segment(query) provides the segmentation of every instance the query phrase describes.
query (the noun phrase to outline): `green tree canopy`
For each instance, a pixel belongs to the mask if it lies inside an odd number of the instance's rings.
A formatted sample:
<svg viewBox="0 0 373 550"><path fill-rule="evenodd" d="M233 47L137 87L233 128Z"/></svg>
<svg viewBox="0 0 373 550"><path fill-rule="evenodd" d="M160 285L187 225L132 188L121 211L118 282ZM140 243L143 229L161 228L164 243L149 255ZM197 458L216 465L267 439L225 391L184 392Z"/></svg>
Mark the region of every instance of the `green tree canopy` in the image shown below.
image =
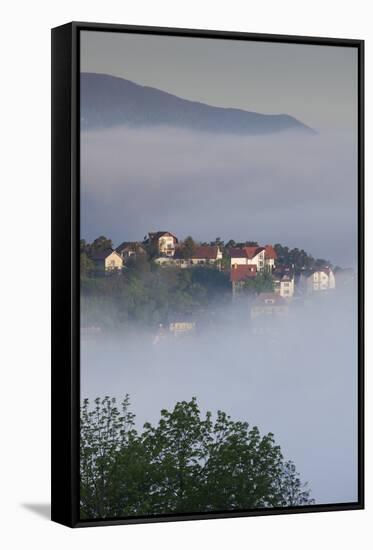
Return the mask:
<svg viewBox="0 0 373 550"><path fill-rule="evenodd" d="M88 276L93 273L95 267L93 261L91 260L86 252L81 252L80 255L80 278L84 278Z"/></svg>
<svg viewBox="0 0 373 550"><path fill-rule="evenodd" d="M255 278L251 279L248 278L244 283L243 287L244 291L245 291L251 294L259 294L263 292L273 292L274 288L274 284L272 276L269 270L265 269L257 274Z"/></svg>
<svg viewBox="0 0 373 550"><path fill-rule="evenodd" d="M183 258L188 259L192 258L195 253L196 249L196 244L194 240L191 236L187 236L189 237L186 237L182 244L180 251Z"/></svg>
<svg viewBox="0 0 373 550"><path fill-rule="evenodd" d="M215 420L209 411L203 417L195 400L178 402L172 411L162 410L160 419L157 425L146 423L140 435L134 428L134 416L129 410L128 395L118 409L114 398L96 399L94 407L90 407L88 400L84 401L81 412L81 518L104 518L137 515L206 512L273 507L282 507L309 504L313 502L308 489L300 480L293 463L285 460L271 433L262 436L257 427L250 428L246 422L234 421L224 412L218 411Z"/></svg>

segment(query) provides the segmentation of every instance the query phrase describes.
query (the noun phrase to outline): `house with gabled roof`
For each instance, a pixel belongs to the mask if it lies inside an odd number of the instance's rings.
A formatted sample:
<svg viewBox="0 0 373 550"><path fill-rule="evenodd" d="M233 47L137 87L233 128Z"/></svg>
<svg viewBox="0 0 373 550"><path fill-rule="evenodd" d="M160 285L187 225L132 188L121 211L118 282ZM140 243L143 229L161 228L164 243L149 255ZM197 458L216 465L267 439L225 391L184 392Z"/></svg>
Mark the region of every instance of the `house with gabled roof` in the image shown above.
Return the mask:
<svg viewBox="0 0 373 550"><path fill-rule="evenodd" d="M302 273L302 282L305 287L308 294L311 294L315 292L320 292L335 289L336 285L335 276L333 271L328 265L323 267L319 267L309 271Z"/></svg>
<svg viewBox="0 0 373 550"><path fill-rule="evenodd" d="M204 245L200 246L196 246L194 252L191 256L190 260L192 265L214 264L218 263L222 260L223 256L222 252L218 246Z"/></svg>
<svg viewBox="0 0 373 550"><path fill-rule="evenodd" d="M159 254L167 256L173 256L175 252L176 247L178 240L176 236L171 233L167 231L160 231L156 232L149 232L147 242L154 244L157 248Z"/></svg>
<svg viewBox="0 0 373 550"><path fill-rule="evenodd" d="M115 250L122 258L124 261L130 257L135 257L146 253L145 248L139 242L123 241Z"/></svg>
<svg viewBox="0 0 373 550"><path fill-rule="evenodd" d="M250 247L235 248L229 249L229 254L231 261L231 268L235 265L256 265L257 270L258 272L263 270L265 266L265 248L257 246L248 246Z"/></svg>
<svg viewBox="0 0 373 550"><path fill-rule="evenodd" d="M103 249L99 250L95 250L90 254L90 258L93 262L95 266L95 270L98 272L107 273L117 271L121 271L123 267L123 260L121 256L115 250L111 249Z"/></svg>
<svg viewBox="0 0 373 550"><path fill-rule="evenodd" d="M294 271L292 266L285 266L277 266L272 272L272 276L274 285L274 292L280 295L281 297L289 299L293 297L294 293Z"/></svg>

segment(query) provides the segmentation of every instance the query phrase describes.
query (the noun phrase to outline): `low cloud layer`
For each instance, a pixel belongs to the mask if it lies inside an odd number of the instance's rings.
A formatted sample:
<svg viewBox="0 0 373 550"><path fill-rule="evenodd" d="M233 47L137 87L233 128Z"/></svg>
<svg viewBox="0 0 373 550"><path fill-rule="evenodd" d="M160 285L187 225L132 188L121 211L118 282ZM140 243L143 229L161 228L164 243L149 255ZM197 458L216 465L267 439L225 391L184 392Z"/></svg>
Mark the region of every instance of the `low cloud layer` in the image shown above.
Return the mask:
<svg viewBox="0 0 373 550"><path fill-rule="evenodd" d="M82 237L90 240L101 234L111 237L116 245L125 240L141 240L147 232L159 229L170 230L182 238L190 234L198 240L211 240L218 236L224 239L257 240L262 243L277 242L304 249L317 257L325 257L335 263L346 267L356 265L356 211L357 171L356 138L345 134L322 134L315 136L282 133L272 136L255 137L215 136L207 133L186 131L163 127L156 129L122 128L83 133L81 139Z"/></svg>
<svg viewBox="0 0 373 550"><path fill-rule="evenodd" d="M136 415L139 430L146 421L157 422L161 408L171 409L178 400L189 400L195 395L203 412L223 410L237 420L244 420L259 427L262 433L273 432L286 458L294 461L303 481L308 481L317 503L354 502L357 497L357 333L354 321L356 317L356 288L346 293L337 289L334 294L318 296L306 306L292 304L288 317L279 323L279 333L261 337L251 333L248 304L242 309L234 305L224 308L210 329L200 330L192 337L170 338L155 344L156 328L151 333L138 328L131 331L120 329L114 333L103 332L97 339L83 342L81 369L81 396L93 399L98 396L110 395L121 399L126 393L130 393L131 409Z"/></svg>

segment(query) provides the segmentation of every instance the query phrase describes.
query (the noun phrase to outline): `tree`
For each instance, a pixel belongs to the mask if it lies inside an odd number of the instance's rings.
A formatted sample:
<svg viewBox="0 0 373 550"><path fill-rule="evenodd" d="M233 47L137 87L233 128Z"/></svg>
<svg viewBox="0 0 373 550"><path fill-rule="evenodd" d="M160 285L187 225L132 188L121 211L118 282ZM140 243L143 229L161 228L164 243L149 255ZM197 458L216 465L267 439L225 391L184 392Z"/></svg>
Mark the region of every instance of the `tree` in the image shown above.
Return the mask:
<svg viewBox="0 0 373 550"><path fill-rule="evenodd" d="M80 278L84 278L88 276L93 273L95 267L93 261L91 260L86 252L81 252L80 255Z"/></svg>
<svg viewBox="0 0 373 550"><path fill-rule="evenodd" d="M329 266L333 265L327 260L323 259L316 259L311 255L306 253L303 249L299 250L298 248L291 249L278 243L277 242L274 246L277 255L277 259L276 264L280 265L288 265L293 266L296 274L300 273L304 270L312 269L328 265Z"/></svg>
<svg viewBox="0 0 373 550"><path fill-rule="evenodd" d="M223 249L224 245L224 241L219 237L216 237L215 240L210 242L210 246L217 246L221 249Z"/></svg>
<svg viewBox="0 0 373 550"><path fill-rule="evenodd" d="M313 503L306 485L301 482L293 463L285 460L271 433L261 436L258 427L249 428L247 422L234 421L224 412L218 411L215 421L209 411L203 417L195 400L178 402L172 411L163 409L157 426L146 422L142 433L138 434L134 428L134 415L129 412L129 401L126 395L119 412L114 398L96 399L92 410L87 399L83 402L81 414L81 513L83 518L104 518L130 515L186 513L301 505Z"/></svg>
<svg viewBox="0 0 373 550"><path fill-rule="evenodd" d="M88 253L89 251L89 246L85 239L80 239L80 252L83 253Z"/></svg>
<svg viewBox="0 0 373 550"><path fill-rule="evenodd" d="M146 254L137 254L131 256L127 259L125 264L128 269L132 275L136 274L136 276L140 276L145 273L149 273L151 269L151 265L148 260Z"/></svg>
<svg viewBox="0 0 373 550"><path fill-rule="evenodd" d="M159 247L157 239L150 239L150 238L143 241L142 245L145 249L146 253L150 259L153 259L159 256L160 252L159 251Z"/></svg>
<svg viewBox="0 0 373 550"><path fill-rule="evenodd" d="M257 241L246 241L244 242L240 242L236 243L236 245L238 248L249 247L257 247L259 246Z"/></svg>
<svg viewBox="0 0 373 550"><path fill-rule="evenodd" d="M96 238L91 245L91 249L96 251L101 250L111 249L113 248L113 244L111 239L106 238L105 236L101 236L97 238Z"/></svg>
<svg viewBox="0 0 373 550"><path fill-rule="evenodd" d="M121 405L121 412L116 406L116 400L107 396L102 399L96 398L94 408L89 408L89 399L84 399L81 409L80 444L80 469L81 477L80 492L81 510L83 518L99 517L104 518L119 512L118 506L123 479L123 475L127 475L123 467L119 469L119 458L121 453L130 448L132 444L136 439L136 433L134 429L134 415L128 411L129 399L126 395Z"/></svg>
<svg viewBox="0 0 373 550"><path fill-rule="evenodd" d="M192 258L195 253L196 249L196 244L192 237L188 236L189 237L186 237L181 247L181 254L183 258L188 259Z"/></svg>
<svg viewBox="0 0 373 550"><path fill-rule="evenodd" d="M244 282L243 289L247 292L251 294L258 294L264 292L273 292L274 288L274 284L273 279L271 273L268 269L264 269L263 271L259 272L255 278L251 279L249 278Z"/></svg>

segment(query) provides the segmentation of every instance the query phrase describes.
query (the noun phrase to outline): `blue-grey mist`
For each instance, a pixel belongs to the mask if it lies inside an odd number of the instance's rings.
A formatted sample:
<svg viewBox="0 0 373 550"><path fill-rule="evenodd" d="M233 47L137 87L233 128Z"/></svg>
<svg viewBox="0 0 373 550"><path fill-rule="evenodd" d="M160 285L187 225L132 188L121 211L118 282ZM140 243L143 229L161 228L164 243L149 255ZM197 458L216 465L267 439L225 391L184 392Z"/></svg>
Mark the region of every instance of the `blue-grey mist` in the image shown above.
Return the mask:
<svg viewBox="0 0 373 550"><path fill-rule="evenodd" d="M272 432L286 459L293 460L303 481L308 481L315 503L353 502L357 500L357 357L356 320L356 290L353 285L347 290L340 290L311 299L307 305L291 305L288 318L280 322L278 333L261 337L252 333L249 317L249 299L240 304L227 304L223 309L214 308L214 326L199 330L193 335L157 341L157 329L126 329L114 326L99 337L83 341L81 353L81 397L114 396L120 401L128 392L139 431L146 420L156 424L163 408L172 409L176 402L196 396L202 412L223 410L236 420L243 420L258 426L262 434ZM104 317L115 320L115 312L109 309L96 311L95 323L99 326Z"/></svg>
<svg viewBox="0 0 373 550"><path fill-rule="evenodd" d="M81 235L89 241L102 234L112 239L116 245L125 240L141 240L149 231L168 230L183 238L189 235L200 241L215 239L256 240L261 244L276 243L305 249L308 253L356 271L357 238L356 197L357 158L354 132L322 132L316 135L289 133L265 136L216 135L167 127L137 129L120 127L81 133ZM356 289L354 284L347 290L339 289L306 307L290 308L289 320L282 325L281 337L262 339L253 336L249 324L249 304L239 311L233 303L218 311L219 322L188 340L179 339L163 344L154 344L155 332L142 328L132 331L115 326L100 339L82 343L81 397L112 395L120 399L128 392L139 430L145 421L157 422L161 408L171 408L179 400L188 400L196 396L202 411L222 409L238 420L245 420L266 432L273 432L286 457L294 461L303 481L308 481L316 503L351 502L357 499L357 382ZM115 319L114 311L97 311L96 324L104 324L103 317Z"/></svg>
<svg viewBox="0 0 373 550"><path fill-rule="evenodd" d="M81 180L82 184L81 235L89 241L102 234L112 239L117 246L124 240L141 240L150 231L167 230L182 238L191 235L197 240L208 241L220 237L225 240L233 239L237 241L256 240L262 244L276 243L304 249L313 256L327 259L335 265L354 268L356 264L357 244L357 154L356 135L352 132L324 132L314 135L286 132L264 136L217 135L165 127L143 129L122 127L114 129L86 132L81 135Z"/></svg>

